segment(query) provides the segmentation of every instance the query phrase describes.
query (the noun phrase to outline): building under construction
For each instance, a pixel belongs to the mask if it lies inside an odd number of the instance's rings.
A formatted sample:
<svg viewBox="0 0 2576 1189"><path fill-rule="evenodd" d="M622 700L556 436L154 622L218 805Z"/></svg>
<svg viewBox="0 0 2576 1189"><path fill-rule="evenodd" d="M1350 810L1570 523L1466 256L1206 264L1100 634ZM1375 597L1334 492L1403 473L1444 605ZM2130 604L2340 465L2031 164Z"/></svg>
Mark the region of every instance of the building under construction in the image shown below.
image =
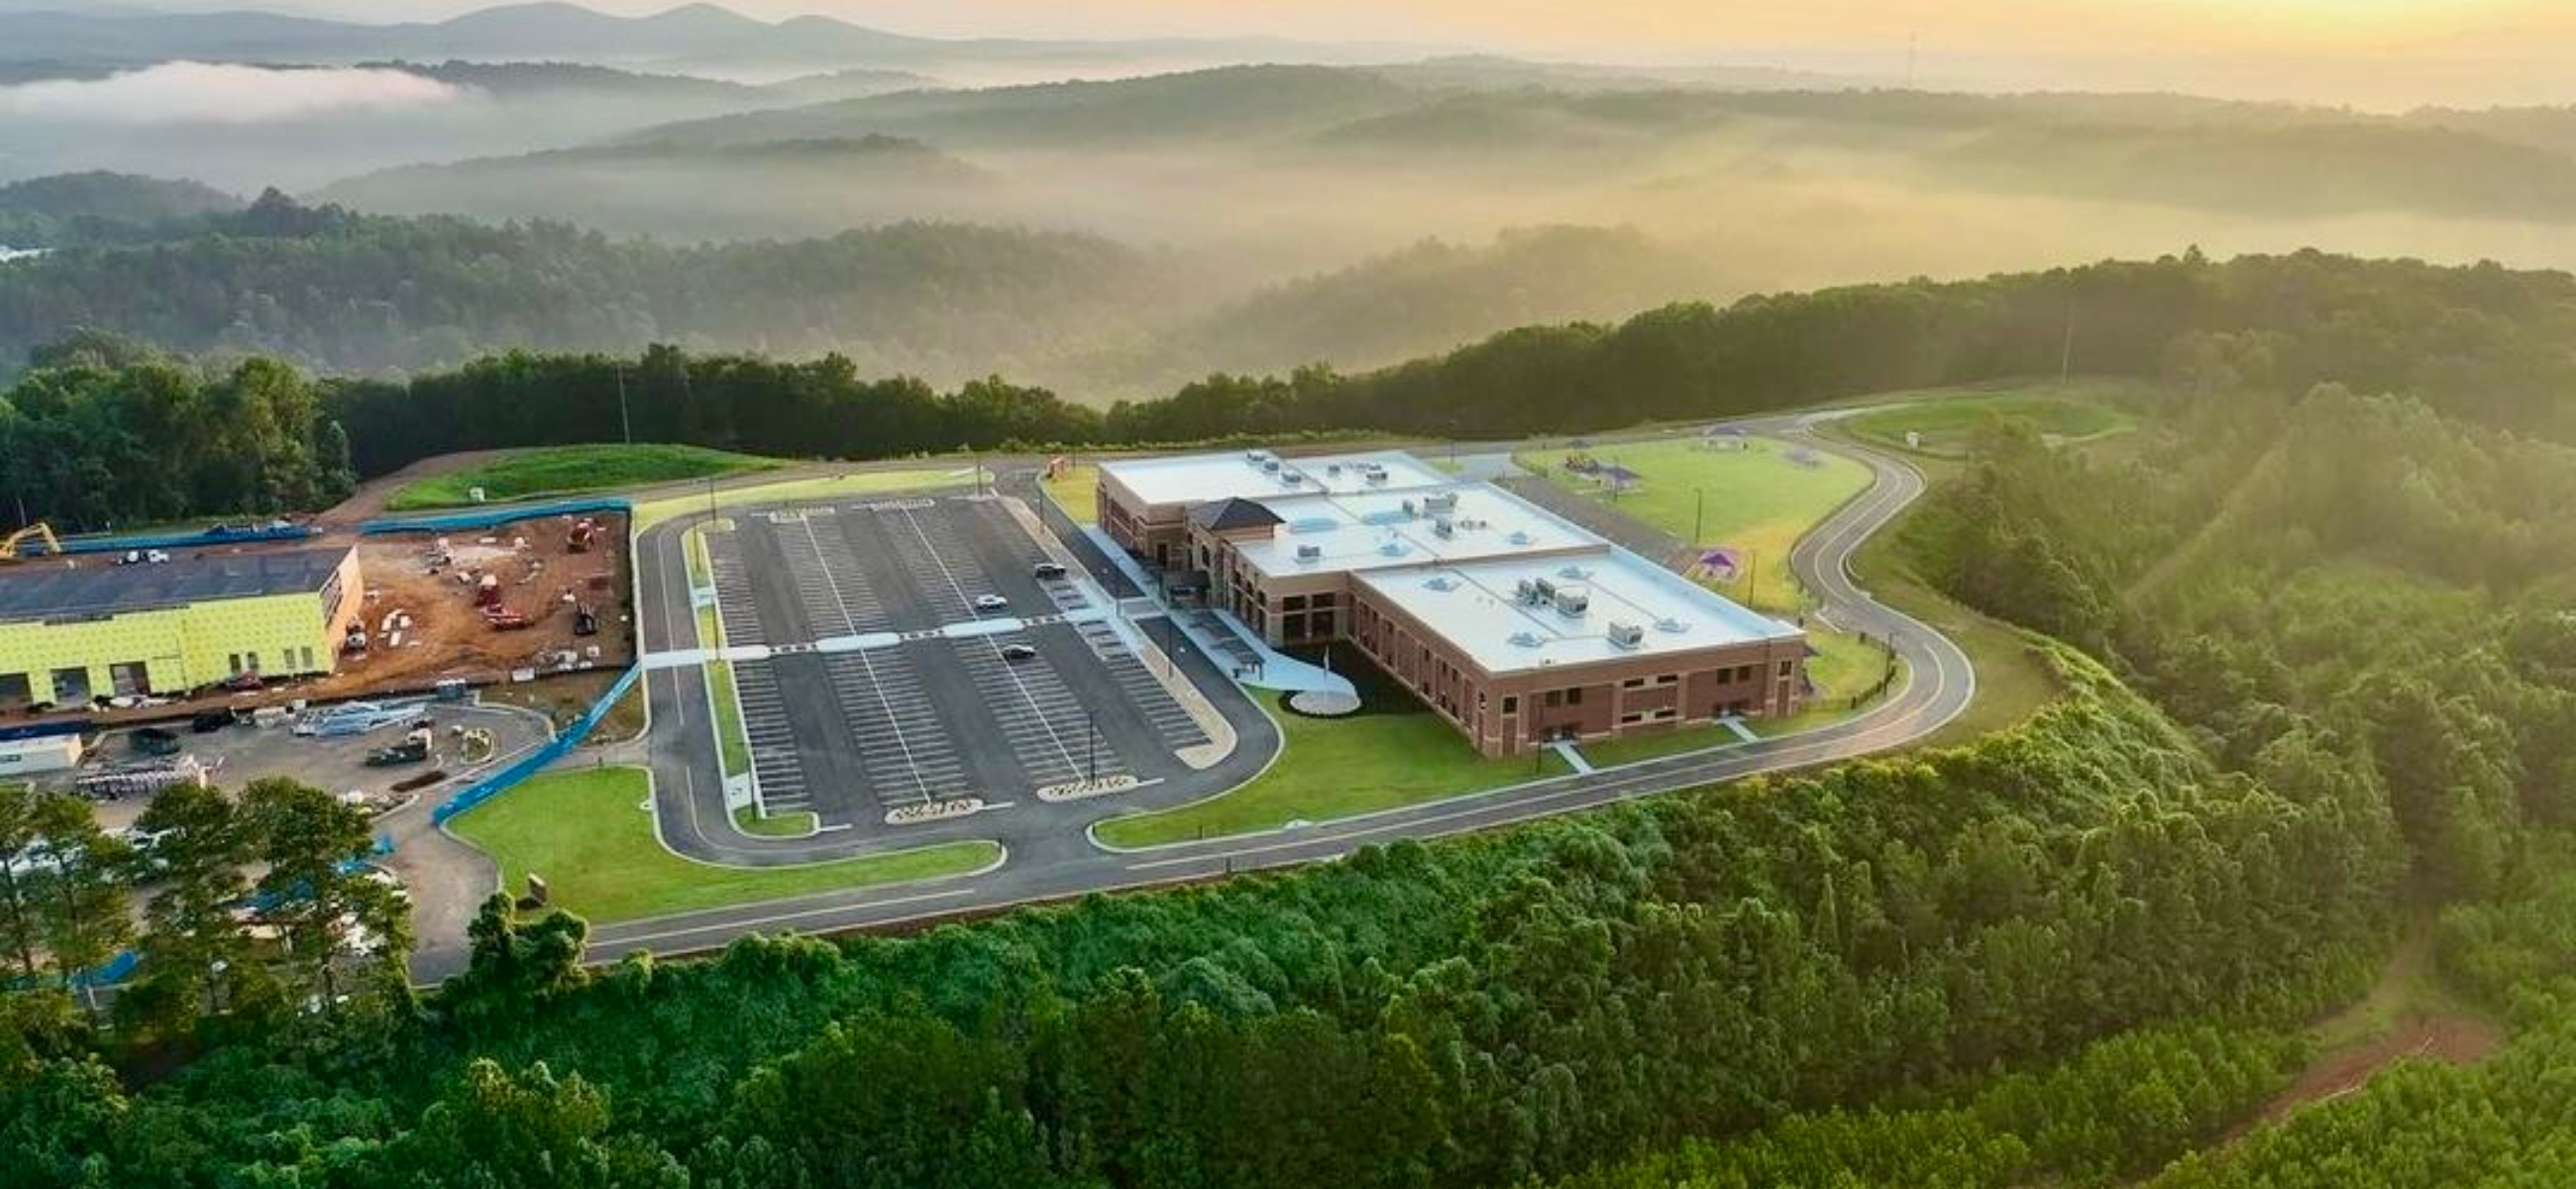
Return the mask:
<svg viewBox="0 0 2576 1189"><path fill-rule="evenodd" d="M356 550L338 547L186 557L154 563L72 565L44 558L0 566L0 709L48 705L69 708L107 697L178 696L248 675L275 678L330 673L341 641L359 611L363 587Z"/></svg>

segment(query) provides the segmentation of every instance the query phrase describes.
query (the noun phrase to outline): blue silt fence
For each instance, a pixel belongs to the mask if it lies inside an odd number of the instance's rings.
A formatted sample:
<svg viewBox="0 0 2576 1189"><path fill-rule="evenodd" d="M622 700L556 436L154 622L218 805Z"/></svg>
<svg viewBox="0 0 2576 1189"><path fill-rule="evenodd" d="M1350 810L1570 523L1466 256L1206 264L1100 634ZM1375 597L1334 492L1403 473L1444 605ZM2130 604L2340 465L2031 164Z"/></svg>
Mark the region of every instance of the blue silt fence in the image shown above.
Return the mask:
<svg viewBox="0 0 2576 1189"><path fill-rule="evenodd" d="M524 782L563 757L579 745L622 697L631 691L645 670L640 662L626 671L581 719L546 744L498 772L462 790L433 810L432 821L441 825Z"/></svg>
<svg viewBox="0 0 2576 1189"><path fill-rule="evenodd" d="M458 512L418 517L388 517L365 522L359 527L362 533L370 535L401 533L445 533L475 531L533 519L606 513L632 514L632 500L621 497L599 497L532 504L503 505Z"/></svg>

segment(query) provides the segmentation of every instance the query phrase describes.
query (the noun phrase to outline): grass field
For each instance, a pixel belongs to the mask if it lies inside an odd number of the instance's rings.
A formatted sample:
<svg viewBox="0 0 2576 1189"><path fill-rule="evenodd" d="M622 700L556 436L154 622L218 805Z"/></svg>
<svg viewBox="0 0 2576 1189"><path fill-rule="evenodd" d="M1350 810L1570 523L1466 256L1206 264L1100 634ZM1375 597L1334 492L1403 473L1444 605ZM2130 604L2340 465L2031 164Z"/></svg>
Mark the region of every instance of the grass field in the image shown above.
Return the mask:
<svg viewBox="0 0 2576 1189"><path fill-rule="evenodd" d="M482 465L412 483L389 498L387 509L398 512L471 506L470 490L480 486L489 502L604 491L774 469L784 464L774 460L689 446L661 444L605 444L519 450Z"/></svg>
<svg viewBox="0 0 2576 1189"><path fill-rule="evenodd" d="M1043 480L1044 488L1076 523L1087 525L1096 523L1096 501L1095 494L1099 468L1093 464L1083 464L1069 468L1064 474Z"/></svg>
<svg viewBox="0 0 2576 1189"><path fill-rule="evenodd" d="M1610 445L1593 452L1599 460L1624 466L1641 476L1635 488L1614 497L1590 480L1564 472L1562 455L1526 454L1519 460L1570 491L1611 502L1620 510L1692 544L1736 548L1748 554L1747 572L1735 581L1711 586L1737 601L1780 614L1804 609L1809 603L1787 564L1795 542L1842 505L1870 487L1870 470L1857 461L1819 450L1815 467L1790 462L1790 444L1754 438L1743 451L1706 450L1694 438Z"/></svg>
<svg viewBox="0 0 2576 1189"><path fill-rule="evenodd" d="M1921 402L1859 414L1845 421L1842 427L1859 439L1883 446L1939 457L1958 457L1966 453L1976 433L1991 425L2016 424L2061 441L2084 441L2123 433L2135 428L2135 420L2114 403L2136 387L2117 383L2080 381L2063 385L2052 382L2007 388L1932 390L1895 396ZM1919 433L1920 446L1908 446L1906 434Z"/></svg>
<svg viewBox="0 0 2576 1189"><path fill-rule="evenodd" d="M541 776L455 820L453 832L493 856L502 868L505 886L521 886L531 871L547 878L555 905L602 923L968 873L992 864L1002 851L994 842L964 842L882 856L788 868L734 868L700 864L673 855L657 840L647 803L649 786L644 771L632 768L606 768Z"/></svg>
<svg viewBox="0 0 2576 1189"><path fill-rule="evenodd" d="M719 489L713 501L718 508L797 500L821 500L940 488L973 486L976 468L963 463L911 469L861 472ZM710 500L704 492L638 503L633 514L633 527L638 532L668 519L707 510Z"/></svg>

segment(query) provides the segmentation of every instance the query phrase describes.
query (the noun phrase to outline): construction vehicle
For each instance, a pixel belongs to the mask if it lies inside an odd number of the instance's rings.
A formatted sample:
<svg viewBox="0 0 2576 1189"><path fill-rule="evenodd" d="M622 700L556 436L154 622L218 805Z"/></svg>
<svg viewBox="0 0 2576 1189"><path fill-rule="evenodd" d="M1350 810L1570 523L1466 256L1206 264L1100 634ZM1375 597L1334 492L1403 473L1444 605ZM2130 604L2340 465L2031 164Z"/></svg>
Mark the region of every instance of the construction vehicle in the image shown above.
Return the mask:
<svg viewBox="0 0 2576 1189"><path fill-rule="evenodd" d="M532 620L525 614L502 607L496 606L486 610L485 617L487 627L494 631L511 631L522 630L532 626Z"/></svg>
<svg viewBox="0 0 2576 1189"><path fill-rule="evenodd" d="M365 654L370 650L371 642L368 633L362 629L352 628L344 639L341 650L344 655L356 656Z"/></svg>
<svg viewBox="0 0 2576 1189"><path fill-rule="evenodd" d="M45 555L59 555L62 551L61 542L47 523L37 522L0 538L0 562ZM27 547L30 541L41 547L32 550Z"/></svg>
<svg viewBox="0 0 2576 1189"><path fill-rule="evenodd" d="M598 526L593 519L584 518L577 521L571 528L567 542L567 552L578 554L589 552L598 531Z"/></svg>
<svg viewBox="0 0 2576 1189"><path fill-rule="evenodd" d="M499 578L495 575L486 573L480 576L476 584L475 602L477 606L490 610L498 608L502 598Z"/></svg>
<svg viewBox="0 0 2576 1189"><path fill-rule="evenodd" d="M586 604L577 608L575 617L574 632L575 637L589 637L597 635L599 630L597 612Z"/></svg>
<svg viewBox="0 0 2576 1189"><path fill-rule="evenodd" d="M430 757L433 740L433 733L426 728L413 730L400 743L369 751L363 763L369 767L392 767L427 762Z"/></svg>

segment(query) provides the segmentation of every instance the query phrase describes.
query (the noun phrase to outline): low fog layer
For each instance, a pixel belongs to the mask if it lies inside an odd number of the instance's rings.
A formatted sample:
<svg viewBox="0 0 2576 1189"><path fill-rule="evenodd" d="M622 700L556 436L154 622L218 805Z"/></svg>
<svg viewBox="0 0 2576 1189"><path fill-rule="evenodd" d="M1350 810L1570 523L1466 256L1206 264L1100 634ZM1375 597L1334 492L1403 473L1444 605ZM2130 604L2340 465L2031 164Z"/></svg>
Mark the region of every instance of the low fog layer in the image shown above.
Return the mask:
<svg viewBox="0 0 2576 1189"><path fill-rule="evenodd" d="M388 69L334 69L282 70L221 63L171 62L94 79L49 80L0 87L0 115L16 121L58 122L75 128L82 124L148 125L245 124L371 112L406 112L468 100L467 91L414 73Z"/></svg>

